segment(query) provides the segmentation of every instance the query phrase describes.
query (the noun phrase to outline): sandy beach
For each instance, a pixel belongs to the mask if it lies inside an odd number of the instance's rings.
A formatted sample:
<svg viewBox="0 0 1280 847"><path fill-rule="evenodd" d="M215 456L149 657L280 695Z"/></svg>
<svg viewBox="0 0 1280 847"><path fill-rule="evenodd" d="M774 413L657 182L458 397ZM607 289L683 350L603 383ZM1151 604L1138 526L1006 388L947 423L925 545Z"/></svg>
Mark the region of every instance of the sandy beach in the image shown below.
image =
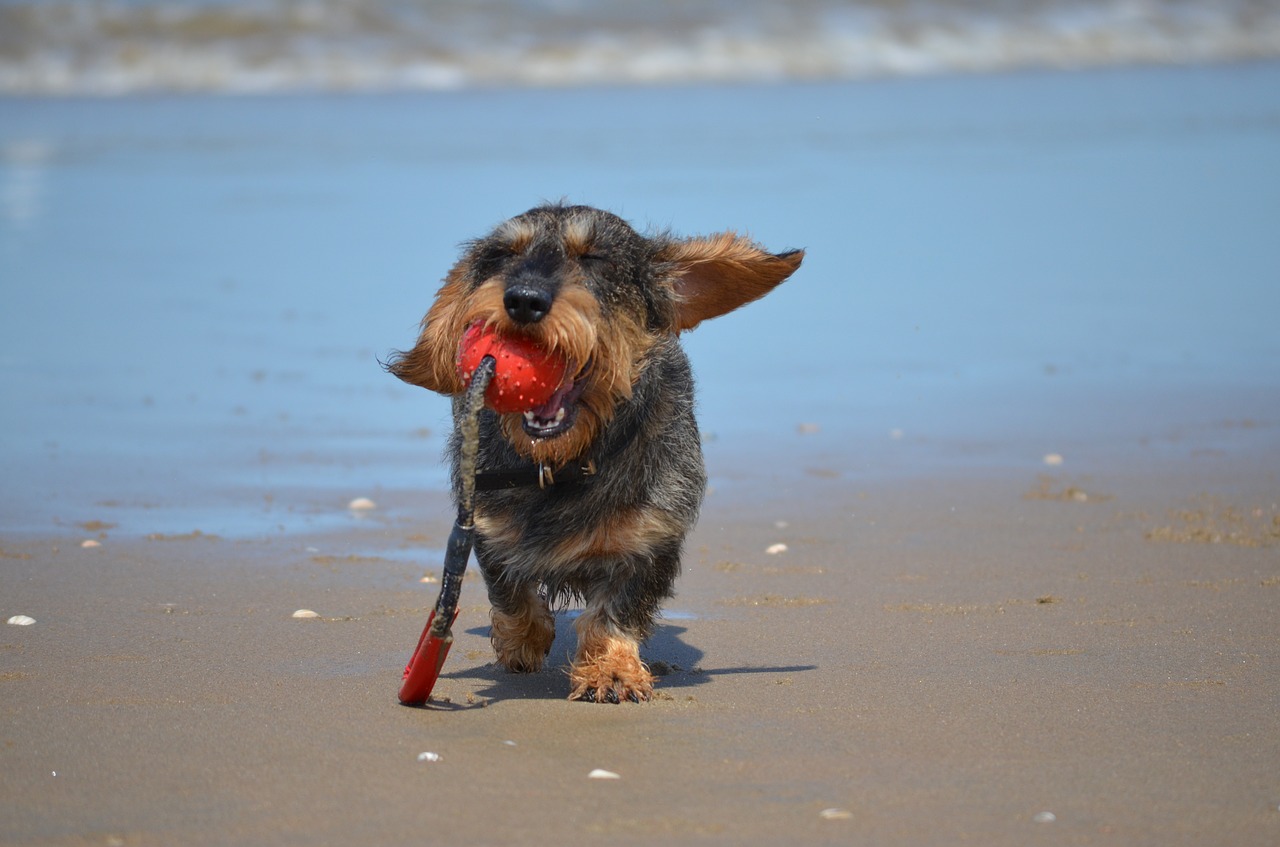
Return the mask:
<svg viewBox="0 0 1280 847"><path fill-rule="evenodd" d="M838 84L342 96L0 100L3 446L0 450L0 616L35 619L0 630L0 843L19 845L696 843L1270 845L1280 842L1280 363L1278 263L1280 66L1262 64ZM384 375L377 360L407 343L458 243L542 199L562 196L615 209L639 225L691 233L738 227L774 248L806 247L805 269L768 299L690 334L711 488L663 624L641 655L661 676L653 703L605 707L565 701L573 609L561 613L551 668L517 677L492 666L483 584L470 572L454 647L430 709L397 705L399 676L431 606L451 512L441 464L447 403Z"/></svg>
<svg viewBox="0 0 1280 847"><path fill-rule="evenodd" d="M426 843L546 844L586 837L618 842L992 844L1269 844L1277 833L1275 617L1280 581L1275 475L1229 457L1189 459L1160 473L1123 471L1079 477L1031 470L994 477L860 487L820 478L809 500L728 502L714 496L692 541L680 594L644 655L663 675L655 702L640 707L596 708L564 700L572 632L563 616L552 667L532 676L512 676L490 666L484 593L474 573L464 592L458 639L430 710L396 704L397 675L432 600L404 552L439 543L447 529L445 503L410 495L387 506L425 520L366 521L328 537L240 540L211 537L103 538L101 548L81 549L77 534L5 544L6 608L35 611L37 624L4 632L4 840L19 844ZM318 620L291 619L303 606L319 612ZM618 774L618 780L590 779L596 768Z"/></svg>

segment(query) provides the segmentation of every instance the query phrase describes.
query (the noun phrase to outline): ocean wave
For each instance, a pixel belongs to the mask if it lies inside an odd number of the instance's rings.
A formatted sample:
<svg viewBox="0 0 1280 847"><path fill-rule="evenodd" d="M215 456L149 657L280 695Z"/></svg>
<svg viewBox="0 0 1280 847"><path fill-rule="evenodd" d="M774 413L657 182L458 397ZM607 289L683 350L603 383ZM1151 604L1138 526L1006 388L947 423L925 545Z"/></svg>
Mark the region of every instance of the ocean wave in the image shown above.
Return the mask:
<svg viewBox="0 0 1280 847"><path fill-rule="evenodd" d="M1079 68L1125 63L1190 63L1280 58L1280 3L1269 0L882 0L866 3L808 0L784 3L749 0L650 1L516 0L258 0L249 3L224 0L0 0L0 93L15 95L109 95L156 91L258 93L310 90L437 90L484 86L558 86L843 79L878 76L997 71L1028 67Z"/></svg>

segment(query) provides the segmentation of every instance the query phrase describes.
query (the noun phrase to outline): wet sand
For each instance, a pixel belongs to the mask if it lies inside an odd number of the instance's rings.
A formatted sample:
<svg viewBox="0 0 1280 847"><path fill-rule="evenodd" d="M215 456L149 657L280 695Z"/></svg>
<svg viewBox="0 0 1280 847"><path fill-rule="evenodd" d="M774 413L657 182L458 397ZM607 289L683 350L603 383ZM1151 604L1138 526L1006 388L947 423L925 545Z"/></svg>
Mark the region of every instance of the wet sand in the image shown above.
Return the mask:
<svg viewBox="0 0 1280 847"><path fill-rule="evenodd" d="M542 844L599 838L617 843L704 840L711 843L1271 844L1280 832L1277 629L1280 600L1280 519L1274 451L1257 462L1198 456L1192 443L1186 459L1155 472L1122 467L1081 478L1061 468L860 486L811 473L813 495L801 500L711 496L666 621L642 655L663 674L653 703L611 706L567 702L564 658L537 675L510 675L490 665L483 589L474 571L465 586L457 641L430 709L404 708L396 703L399 673L435 594L417 579L439 567L405 558L439 543L448 529L447 503L405 492L340 532L306 539L128 538L96 526L4 545L6 609L30 612L36 624L0 630L5 666L2 790L6 844L436 843ZM562 614L553 660L572 650L571 622ZM618 774L616 781L588 777L597 767ZM298 608L314 609L319 619L292 619Z"/></svg>

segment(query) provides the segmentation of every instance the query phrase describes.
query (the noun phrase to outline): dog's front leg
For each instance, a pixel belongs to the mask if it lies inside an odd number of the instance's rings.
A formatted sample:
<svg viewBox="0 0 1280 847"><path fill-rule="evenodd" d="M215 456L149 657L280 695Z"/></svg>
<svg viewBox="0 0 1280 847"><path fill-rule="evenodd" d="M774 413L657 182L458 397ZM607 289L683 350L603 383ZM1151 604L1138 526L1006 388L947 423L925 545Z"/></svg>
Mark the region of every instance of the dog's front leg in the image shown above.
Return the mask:
<svg viewBox="0 0 1280 847"><path fill-rule="evenodd" d="M679 565L678 552L663 552L615 567L631 576L620 580L601 580L585 591L586 607L575 623L578 645L570 673L571 683L570 698L602 703L639 702L652 699L654 678L640 658L639 645L653 630L661 602L669 596Z"/></svg>
<svg viewBox="0 0 1280 847"><path fill-rule="evenodd" d="M554 617L548 606L547 600L535 583L524 583L516 586L501 584L498 590L490 586L491 614L491 639L498 662L510 671L518 673L530 673L539 671L551 647L555 634Z"/></svg>
<svg viewBox="0 0 1280 847"><path fill-rule="evenodd" d="M577 650L570 673L571 687L570 699L579 699L591 702L620 703L623 699L637 702L650 700L653 692L653 676L639 657L639 640L612 621L601 606L589 605L575 623L578 640Z"/></svg>

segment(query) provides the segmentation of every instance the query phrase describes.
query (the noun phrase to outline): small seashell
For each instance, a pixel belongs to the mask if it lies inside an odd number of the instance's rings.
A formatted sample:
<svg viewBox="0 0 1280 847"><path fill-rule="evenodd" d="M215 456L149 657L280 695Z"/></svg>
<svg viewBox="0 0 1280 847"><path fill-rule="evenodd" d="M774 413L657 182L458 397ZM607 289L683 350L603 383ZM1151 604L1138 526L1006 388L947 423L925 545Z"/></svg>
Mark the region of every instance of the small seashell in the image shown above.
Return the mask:
<svg viewBox="0 0 1280 847"><path fill-rule="evenodd" d="M309 609L299 609L292 613L292 618L301 619L310 619L319 617L318 613Z"/></svg>
<svg viewBox="0 0 1280 847"><path fill-rule="evenodd" d="M776 543L766 548L765 553L772 555L776 555L787 551L788 549L787 545L782 543Z"/></svg>
<svg viewBox="0 0 1280 847"><path fill-rule="evenodd" d="M503 740L503 745L512 747L517 746L517 742L513 740Z"/></svg>
<svg viewBox="0 0 1280 847"><path fill-rule="evenodd" d="M438 582L438 578L432 575L428 574L423 576L419 581L422 583L434 583Z"/></svg>
<svg viewBox="0 0 1280 847"><path fill-rule="evenodd" d="M1043 811L1038 813L1033 817L1033 821L1037 823L1051 823L1056 821L1056 815L1049 811Z"/></svg>
<svg viewBox="0 0 1280 847"><path fill-rule="evenodd" d="M1059 466L1064 463L1064 459L1061 454L1053 453L1048 453L1043 458L1043 464L1051 466Z"/></svg>
<svg viewBox="0 0 1280 847"><path fill-rule="evenodd" d="M619 774L606 770L597 768L592 770L588 775L588 778L595 779L603 779L616 780L621 778Z"/></svg>
<svg viewBox="0 0 1280 847"><path fill-rule="evenodd" d="M83 548L96 548L101 546L101 544L98 540L94 539L87 539L82 541L80 545Z"/></svg>
<svg viewBox="0 0 1280 847"><path fill-rule="evenodd" d="M372 500L366 497L359 497L352 500L348 505L348 509L355 511L366 511L376 509L376 503Z"/></svg>
<svg viewBox="0 0 1280 847"><path fill-rule="evenodd" d="M827 820L844 820L853 818L852 813L847 810L838 808L828 808L823 810L819 814L820 817Z"/></svg>
<svg viewBox="0 0 1280 847"><path fill-rule="evenodd" d="M440 754L428 751L418 754L417 759L420 762L439 762L441 758Z"/></svg>
<svg viewBox="0 0 1280 847"><path fill-rule="evenodd" d="M28 626L36 623L35 619L25 615L15 615L6 620L9 625Z"/></svg>

